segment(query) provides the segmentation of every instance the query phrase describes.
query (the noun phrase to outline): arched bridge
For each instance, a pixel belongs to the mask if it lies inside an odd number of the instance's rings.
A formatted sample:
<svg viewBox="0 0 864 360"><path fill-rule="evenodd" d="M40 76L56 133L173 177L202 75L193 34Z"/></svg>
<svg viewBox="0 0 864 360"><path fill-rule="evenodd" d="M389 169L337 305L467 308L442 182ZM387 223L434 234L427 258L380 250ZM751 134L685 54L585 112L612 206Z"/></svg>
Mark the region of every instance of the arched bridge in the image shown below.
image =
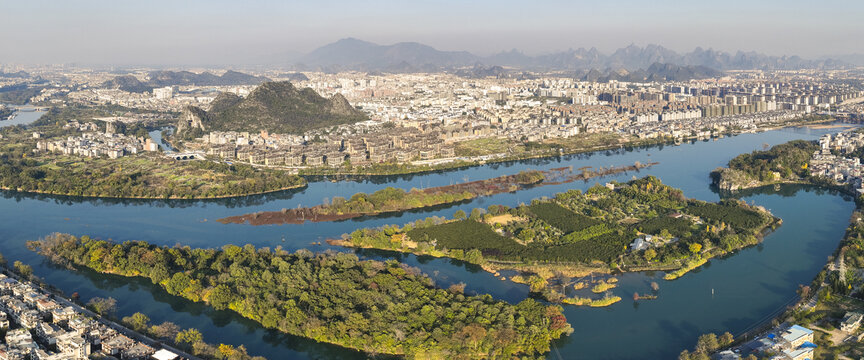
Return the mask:
<svg viewBox="0 0 864 360"><path fill-rule="evenodd" d="M203 155L196 153L175 153L167 155L176 160L202 160L204 159Z"/></svg>

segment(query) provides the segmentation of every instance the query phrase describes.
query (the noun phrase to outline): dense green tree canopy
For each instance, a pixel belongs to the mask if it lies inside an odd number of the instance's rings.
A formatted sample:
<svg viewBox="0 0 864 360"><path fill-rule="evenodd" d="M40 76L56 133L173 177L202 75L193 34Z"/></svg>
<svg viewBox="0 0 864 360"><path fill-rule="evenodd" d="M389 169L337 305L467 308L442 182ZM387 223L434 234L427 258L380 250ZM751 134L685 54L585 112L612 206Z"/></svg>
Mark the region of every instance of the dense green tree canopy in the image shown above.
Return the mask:
<svg viewBox="0 0 864 360"><path fill-rule="evenodd" d="M373 353L403 354L417 356L425 354L435 358L482 357L508 358L516 354L539 354L549 350L551 341L571 330L560 307L542 304L532 299L525 300L516 305L494 300L489 295L469 296L435 287L433 281L415 269L393 261L361 261L355 254L339 253L314 254L305 250L291 254L281 250L257 249L250 245L241 247L229 245L220 250L160 247L143 242L131 241L118 244L56 233L35 244L41 253L57 262L124 276L144 276L164 287L167 292L195 301L208 301L215 309L230 309L269 328Z"/></svg>

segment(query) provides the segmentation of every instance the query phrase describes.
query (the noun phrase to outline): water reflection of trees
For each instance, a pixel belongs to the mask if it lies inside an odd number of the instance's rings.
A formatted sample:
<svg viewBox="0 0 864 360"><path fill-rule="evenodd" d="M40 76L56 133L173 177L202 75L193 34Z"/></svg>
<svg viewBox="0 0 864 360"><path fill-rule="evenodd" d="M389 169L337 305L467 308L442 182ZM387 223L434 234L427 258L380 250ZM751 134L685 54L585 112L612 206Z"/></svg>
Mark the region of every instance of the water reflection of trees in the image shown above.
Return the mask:
<svg viewBox="0 0 864 360"><path fill-rule="evenodd" d="M815 185L803 184L791 184L769 185L757 188L733 191L720 190L717 186L712 184L711 189L713 192L718 194L723 198L734 198L741 199L761 195L778 195L782 197L792 197L796 196L798 192L803 191L820 195L830 194L831 195L839 196L846 201L854 201L853 197L846 193L836 190Z"/></svg>
<svg viewBox="0 0 864 360"><path fill-rule="evenodd" d="M290 199L296 194L305 190L304 188L285 190L271 193L219 199L199 199L195 200L173 199L133 199L82 197L76 196L56 195L0 190L0 195L5 199L9 199L19 202L27 200L34 200L53 203L59 205L89 204L95 206L128 205L143 205L161 208L180 208L199 207L210 204L218 205L228 208L246 207L260 205L273 201Z"/></svg>

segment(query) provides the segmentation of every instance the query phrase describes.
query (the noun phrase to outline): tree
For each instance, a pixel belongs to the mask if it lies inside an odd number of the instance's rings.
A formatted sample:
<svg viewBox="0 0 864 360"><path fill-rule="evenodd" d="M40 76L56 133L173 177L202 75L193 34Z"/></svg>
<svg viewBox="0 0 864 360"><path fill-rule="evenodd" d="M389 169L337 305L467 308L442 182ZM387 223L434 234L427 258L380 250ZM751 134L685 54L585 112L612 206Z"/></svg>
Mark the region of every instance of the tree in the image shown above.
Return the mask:
<svg viewBox="0 0 864 360"><path fill-rule="evenodd" d="M19 261L15 261L13 264L14 269L17 273L23 277L28 279L32 277L33 271L32 267L23 263Z"/></svg>
<svg viewBox="0 0 864 360"><path fill-rule="evenodd" d="M721 347L723 347L728 346L732 344L734 340L734 336L730 333L726 332L720 336L718 340Z"/></svg>
<svg viewBox="0 0 864 360"><path fill-rule="evenodd" d="M810 294L810 287L805 285L799 285L799 295L803 298L807 298Z"/></svg>
<svg viewBox="0 0 864 360"><path fill-rule="evenodd" d="M95 297L88 301L87 306L97 313L101 315L106 316L112 314L116 311L117 305L116 299L110 297L106 298Z"/></svg>
<svg viewBox="0 0 864 360"><path fill-rule="evenodd" d="M459 210L455 212L453 216L455 220L464 220L468 217L467 216L464 210Z"/></svg>
<svg viewBox="0 0 864 360"><path fill-rule="evenodd" d="M183 343L193 345L197 343L202 342L203 337L199 330L192 328L191 328L181 331L177 334L175 339L177 343Z"/></svg>
<svg viewBox="0 0 864 360"><path fill-rule="evenodd" d="M710 360L710 358L708 355L708 354L701 352L695 352L691 354L690 360Z"/></svg>
<svg viewBox="0 0 864 360"><path fill-rule="evenodd" d="M145 331L149 326L150 318L146 315L140 312L136 312L131 316L122 318L122 322L136 331L141 332Z"/></svg>
<svg viewBox="0 0 864 360"><path fill-rule="evenodd" d="M529 287L531 292L540 292L546 288L547 283L545 279L537 275L531 275L528 280Z"/></svg>
<svg viewBox="0 0 864 360"><path fill-rule="evenodd" d="M701 250L702 249L702 245L698 243L691 243L689 247L689 251L694 254L698 254Z"/></svg>
<svg viewBox="0 0 864 360"><path fill-rule="evenodd" d="M465 261L476 264L481 264L483 261L483 259L481 251L477 249L471 249L465 253L464 258Z"/></svg>
<svg viewBox="0 0 864 360"><path fill-rule="evenodd" d="M208 301L214 308L218 310L222 310L227 309L229 305L234 299L234 294L230 288L224 284L220 284L211 290L208 297Z"/></svg>
<svg viewBox="0 0 864 360"><path fill-rule="evenodd" d="M682 350L678 357L678 360L690 360L691 358L690 353L689 351L685 349L686 350Z"/></svg>
<svg viewBox="0 0 864 360"><path fill-rule="evenodd" d="M657 254L656 250L650 248L646 250L645 249L644 256L647 261L651 261L653 259L657 256Z"/></svg>
<svg viewBox="0 0 864 360"><path fill-rule="evenodd" d="M717 338L716 334L711 333L707 334L701 335L698 339L696 347L696 351L707 354L719 349L720 345Z"/></svg>
<svg viewBox="0 0 864 360"><path fill-rule="evenodd" d="M454 283L456 284L451 284L448 289L451 293L458 294L463 294L465 289L466 285L465 283Z"/></svg>
<svg viewBox="0 0 864 360"><path fill-rule="evenodd" d="M178 326L171 322L164 322L164 323L157 325L151 327L150 331L152 335L161 339L176 339L177 336L180 330Z"/></svg>
<svg viewBox="0 0 864 360"><path fill-rule="evenodd" d="M233 346L228 344L221 344L221 342L218 348L220 357L223 359L227 359L233 355L235 351Z"/></svg>

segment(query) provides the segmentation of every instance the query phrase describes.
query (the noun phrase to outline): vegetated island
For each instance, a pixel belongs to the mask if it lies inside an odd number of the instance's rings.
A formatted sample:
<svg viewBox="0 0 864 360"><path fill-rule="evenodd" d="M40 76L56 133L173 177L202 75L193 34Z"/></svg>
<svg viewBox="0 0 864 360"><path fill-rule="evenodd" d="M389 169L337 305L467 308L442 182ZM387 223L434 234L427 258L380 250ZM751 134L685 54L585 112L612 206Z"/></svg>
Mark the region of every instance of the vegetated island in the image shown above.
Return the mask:
<svg viewBox="0 0 864 360"><path fill-rule="evenodd" d="M812 141L796 140L774 146L770 149L737 156L728 162L728 167L715 169L711 174L713 184L723 191L733 192L773 185L788 184L808 184L839 191L854 197L859 204L864 200L864 196L856 190L860 190L856 169L864 158L864 130L859 129L855 131L823 136L818 142Z"/></svg>
<svg viewBox="0 0 864 360"><path fill-rule="evenodd" d="M229 309L268 328L374 354L389 354L420 358L512 358L518 355L534 356L550 351L550 342L572 331L559 306L544 304L529 298L515 305L492 299L490 295L473 296L463 295L463 286L452 286L447 290L436 287L433 281L418 270L393 260L386 261L360 260L355 254L330 252L315 254L305 249L290 253L278 248L274 251L267 248L227 245L220 249L191 249L187 247L162 247L139 241L117 243L63 234L54 234L27 245L56 263L73 267L85 267L99 272L129 277L143 276L164 288L168 293L197 302L205 302L219 310Z"/></svg>
<svg viewBox="0 0 864 360"><path fill-rule="evenodd" d="M513 192L526 187L554 185L630 171L635 171L655 165L655 163L642 164L636 161L635 165L595 169L587 167L579 169L579 173L574 173L570 167L552 169L545 171L534 170L522 171L517 174L451 185L406 191L402 189L388 187L370 194L362 193L355 194L349 199L335 197L321 205L305 208L287 209L271 212L259 212L223 218L217 221L226 224L231 223L240 224L247 223L252 225L301 224L307 221L316 222L336 221L358 217L410 210L440 205L451 204L476 198L482 196L488 196L505 192Z"/></svg>
<svg viewBox="0 0 864 360"><path fill-rule="evenodd" d="M401 227L394 225L373 229L360 229L329 243L350 247L384 249L417 254L454 258L478 265L495 274L503 270L515 270L520 274L510 277L512 281L528 283L532 292L541 294L550 301L580 305L605 306L621 299L607 291L609 287L594 287L605 294L604 298L568 297L567 289L573 277L622 271L664 270L668 272L664 279L672 280L704 264L710 259L759 242L765 230L781 222L765 209L734 200L712 203L686 198L680 190L669 187L652 175L621 184L613 182L603 186L597 185L584 192L572 190L513 208L493 204L488 210L474 209L469 216L459 210L452 220L436 217L419 220Z"/></svg>
<svg viewBox="0 0 864 360"><path fill-rule="evenodd" d="M0 105L0 121L5 121L3 120L11 119L11 117L15 112L16 111L12 108L7 107Z"/></svg>
<svg viewBox="0 0 864 360"><path fill-rule="evenodd" d="M713 184L723 191L734 191L755 188L784 183L810 183L809 163L814 153L821 148L815 141L794 140L783 144L776 145L767 150L755 151L739 155L729 161L728 167L715 169L711 174Z"/></svg>

